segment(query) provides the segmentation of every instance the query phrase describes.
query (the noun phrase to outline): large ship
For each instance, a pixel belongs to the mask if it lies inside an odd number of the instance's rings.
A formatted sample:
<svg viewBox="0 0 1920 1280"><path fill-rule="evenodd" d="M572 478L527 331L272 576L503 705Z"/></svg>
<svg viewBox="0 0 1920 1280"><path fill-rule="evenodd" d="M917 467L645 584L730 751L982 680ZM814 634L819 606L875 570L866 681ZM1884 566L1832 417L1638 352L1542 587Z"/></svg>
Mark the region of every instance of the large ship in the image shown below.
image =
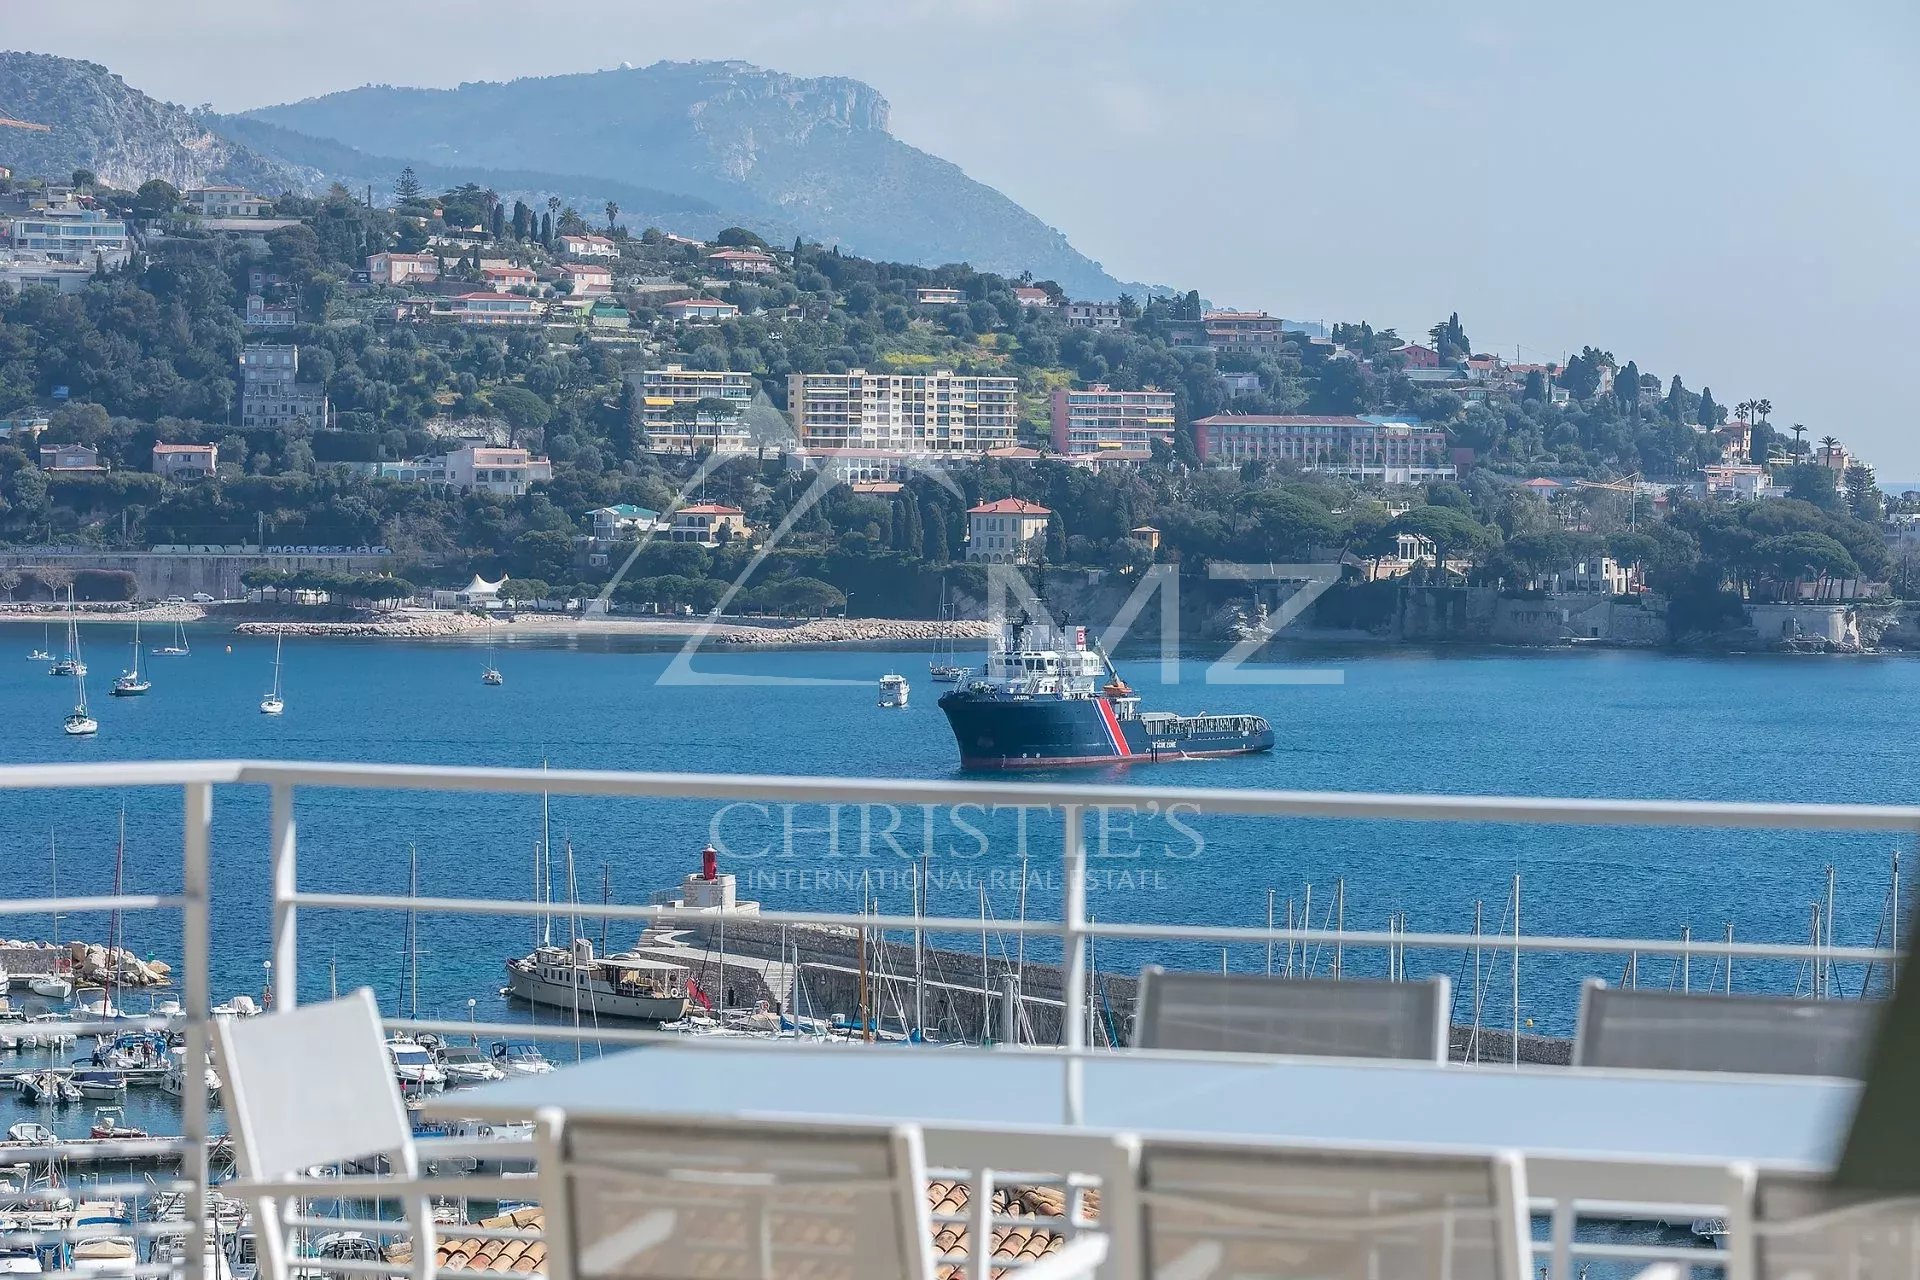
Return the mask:
<svg viewBox="0 0 1920 1280"><path fill-rule="evenodd" d="M687 966L631 954L595 957L590 940L578 937L569 948L543 944L526 957L507 961L509 976L507 995L531 1003L589 1014L655 1022L673 1021L685 1016L689 1006Z"/></svg>
<svg viewBox="0 0 1920 1280"><path fill-rule="evenodd" d="M939 703L955 735L963 768L986 770L1082 766L1234 755L1272 750L1275 735L1266 719L1252 714L1183 715L1141 711L1138 699L1097 646L1089 647L1085 627L1035 625L1025 616L1006 624L990 648L984 675L940 696Z"/></svg>

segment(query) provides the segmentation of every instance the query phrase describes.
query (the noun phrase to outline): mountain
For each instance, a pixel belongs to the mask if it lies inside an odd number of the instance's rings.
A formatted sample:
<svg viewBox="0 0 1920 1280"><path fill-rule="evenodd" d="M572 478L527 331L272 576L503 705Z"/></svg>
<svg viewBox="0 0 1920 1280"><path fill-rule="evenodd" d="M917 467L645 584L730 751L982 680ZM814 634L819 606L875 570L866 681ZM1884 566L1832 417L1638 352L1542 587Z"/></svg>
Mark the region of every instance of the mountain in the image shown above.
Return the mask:
<svg viewBox="0 0 1920 1280"><path fill-rule="evenodd" d="M150 178L162 178L181 188L225 181L269 193L310 189L322 175L259 153L212 130L204 118L141 93L99 64L26 52L0 51L0 115L52 126L47 132L0 128L0 162L22 175L66 176L76 169L88 169L113 186L131 189Z"/></svg>
<svg viewBox="0 0 1920 1280"><path fill-rule="evenodd" d="M933 264L964 260L982 269L1054 279L1079 296L1110 297L1120 286L1100 266L1074 250L1062 234L951 163L911 147L888 133L889 105L872 87L848 78L801 78L739 62L660 63L647 67L459 86L448 90L369 86L247 113L247 118L337 142L372 156L400 156L450 172L513 171L571 176L577 185L619 182L679 192L740 214L740 221L764 233L787 228L867 257Z"/></svg>

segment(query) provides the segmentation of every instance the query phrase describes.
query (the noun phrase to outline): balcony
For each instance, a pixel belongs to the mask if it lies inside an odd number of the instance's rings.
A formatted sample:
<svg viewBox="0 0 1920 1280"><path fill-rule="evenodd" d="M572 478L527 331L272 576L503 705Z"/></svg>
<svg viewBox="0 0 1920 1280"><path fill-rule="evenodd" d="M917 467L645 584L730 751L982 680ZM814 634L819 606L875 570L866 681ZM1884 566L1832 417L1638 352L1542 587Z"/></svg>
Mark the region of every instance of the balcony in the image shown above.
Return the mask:
<svg viewBox="0 0 1920 1280"><path fill-rule="evenodd" d="M494 1207L533 1198L538 1181L510 1185L488 1172L532 1167L536 1149L522 1126L549 1107L588 1118L626 1111L689 1122L912 1124L924 1138L929 1228L954 1275L1010 1274L1098 1235L1111 1249L1087 1274L1114 1278L1151 1274L1125 1245L1127 1192L1114 1146L1229 1137L1256 1153L1433 1153L1508 1159L1524 1177L1535 1264L1555 1277L1618 1274L1661 1261L1748 1276L1742 1257L1662 1235L1652 1223L1745 1218L1752 1179L1822 1174L1835 1163L1861 1088L1850 1076L1554 1065L1556 1039L1528 1033L1522 1013L1581 1007L1583 978L1688 991L1792 993L1813 1011L1884 993L1897 956L1900 890L1889 886L1889 928L1873 946L1836 942L1830 913L1806 941L1544 935L1523 930L1520 876L1498 924L1468 932L1418 932L1396 914L1382 930L1347 927L1344 890L1281 918L1270 895L1265 928L1196 923L1179 910L1144 919L1091 919L1087 888L1114 809L1184 812L1189 824L1392 821L1416 834L1428 824L1518 825L1543 835L1617 827L1875 833L1904 839L1920 829L1920 807L1808 806L1216 791L1176 787L651 774L210 761L14 767L0 771L0 791L115 789L144 804L178 793L184 818L175 890L0 902L0 914L155 913L178 919L177 1007L108 1022L85 1014L34 1026L39 1036L157 1032L177 1039L188 1063L208 1056L220 1010L213 1007L211 918L258 913L274 1011L295 1009L321 985L330 960L308 941L331 919L489 922L514 930L498 959L524 948L522 925L542 919L585 942L606 922L718 932L720 988L734 981L726 946L765 974L774 1003L711 1027L717 1034L580 1019L544 1024L394 1016L388 1033L569 1046L590 1061L477 1089L415 1096L421 1180L395 1176L350 1202L316 1184L293 1219L295 1264L304 1274L459 1274L509 1269L546 1275L540 1211ZM321 890L301 877L299 831L338 806L396 805L429 792L727 806L1013 806L1053 843L1017 850L1059 886L1059 903L990 922L1002 951L987 946L987 917L931 911L934 869L926 858L890 868L908 882L908 910L720 912L695 900L566 904L531 886L460 898ZM1132 977L1146 963L1202 980L1216 958L1247 982L1337 979L1354 1009L1385 991L1413 999L1456 981L1450 998L1435 997L1441 1050L1426 1060L1317 1052L1145 1046ZM161 1174L127 1180L119 1171L135 1143L73 1139L13 1153L32 1167L61 1160L71 1176L102 1178L89 1195L175 1204L179 1213L131 1224L146 1260L115 1273L203 1278L223 1264L191 1242L234 1217L226 1192L257 1190L260 1179L233 1181L208 1092L183 1088L178 1133L141 1141L138 1158L170 1157ZM214 813L265 790L266 847L213 875ZM464 1220L442 1226L434 1257L413 1256L412 1233L391 1218L420 1189ZM6 1239L57 1249L85 1230L40 1222ZM1218 1033L1235 1037L1261 1021L1258 997L1214 1009L1235 1015ZM315 1256L323 1236L357 1231L371 1256Z"/></svg>

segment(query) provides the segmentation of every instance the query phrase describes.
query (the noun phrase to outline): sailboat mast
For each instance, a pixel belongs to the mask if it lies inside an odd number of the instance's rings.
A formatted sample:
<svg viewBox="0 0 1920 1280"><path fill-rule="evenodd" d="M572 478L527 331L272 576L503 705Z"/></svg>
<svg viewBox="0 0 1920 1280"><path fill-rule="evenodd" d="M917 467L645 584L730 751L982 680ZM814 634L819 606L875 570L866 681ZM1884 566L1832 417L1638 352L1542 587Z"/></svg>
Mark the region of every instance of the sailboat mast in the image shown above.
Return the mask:
<svg viewBox="0 0 1920 1280"><path fill-rule="evenodd" d="M108 963L110 968L111 994L109 1010L117 1008L121 990L121 979L125 960L116 954L119 949L122 915L117 905L111 916L108 952ZM117 900L124 892L125 812L123 805L119 814L119 830L117 843L113 892Z"/></svg>
<svg viewBox="0 0 1920 1280"><path fill-rule="evenodd" d="M51 894L57 900L59 896L58 881L56 828L50 827L49 833ZM59 931L62 915L56 908L52 915L52 941L57 950L59 943Z"/></svg>
<svg viewBox="0 0 1920 1280"><path fill-rule="evenodd" d="M604 908L610 904L611 898L610 863L603 861L602 894L602 904ZM601 917L600 953L603 957L607 952L608 918L604 911Z"/></svg>
<svg viewBox="0 0 1920 1280"><path fill-rule="evenodd" d="M543 904L541 945L551 945L552 866L550 840L550 795L543 789L542 798L542 830L540 846L540 896ZM543 758L542 770L547 772L548 762Z"/></svg>
<svg viewBox="0 0 1920 1280"><path fill-rule="evenodd" d="M418 996L418 978L417 913L411 904L417 898L419 890L417 845L410 843L409 905L407 928L409 963L409 981L411 1016L416 1019L419 1015Z"/></svg>

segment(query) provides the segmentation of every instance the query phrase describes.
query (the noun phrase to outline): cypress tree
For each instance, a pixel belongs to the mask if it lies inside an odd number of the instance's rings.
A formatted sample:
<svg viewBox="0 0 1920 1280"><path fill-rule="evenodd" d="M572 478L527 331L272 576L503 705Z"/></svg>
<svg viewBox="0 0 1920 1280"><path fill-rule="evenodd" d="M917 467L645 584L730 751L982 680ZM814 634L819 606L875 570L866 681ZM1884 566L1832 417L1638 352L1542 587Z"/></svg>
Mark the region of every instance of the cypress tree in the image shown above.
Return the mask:
<svg viewBox="0 0 1920 1280"><path fill-rule="evenodd" d="M499 204L495 204L492 211L491 226L493 238L496 244L504 240L505 236L505 218L504 207Z"/></svg>
<svg viewBox="0 0 1920 1280"><path fill-rule="evenodd" d="M547 247L551 249L553 238L552 216L550 212L541 215L541 219L539 241Z"/></svg>
<svg viewBox="0 0 1920 1280"><path fill-rule="evenodd" d="M1719 410L1713 400L1710 388L1703 388L1700 399L1697 418L1700 424L1710 429L1718 425Z"/></svg>

